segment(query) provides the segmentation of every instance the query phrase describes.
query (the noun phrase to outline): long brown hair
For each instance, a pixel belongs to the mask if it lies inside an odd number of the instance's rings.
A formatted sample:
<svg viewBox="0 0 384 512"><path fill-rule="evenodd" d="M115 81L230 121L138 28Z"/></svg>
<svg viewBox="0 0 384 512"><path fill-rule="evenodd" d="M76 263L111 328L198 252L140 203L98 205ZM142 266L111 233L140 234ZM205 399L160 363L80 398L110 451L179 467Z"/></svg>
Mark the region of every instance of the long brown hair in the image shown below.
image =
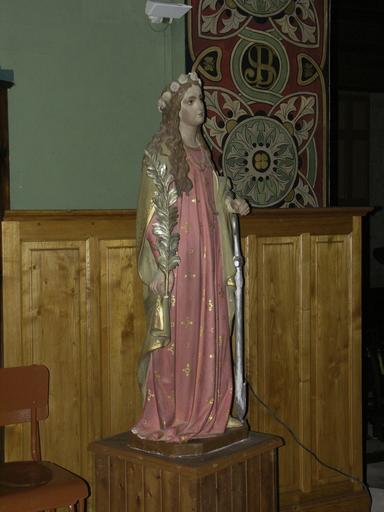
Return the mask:
<svg viewBox="0 0 384 512"><path fill-rule="evenodd" d="M177 192L179 196L184 192L188 194L192 187L192 183L188 176L189 169L185 151L179 128L179 114L182 100L187 90L193 85L201 86L199 82L188 78L187 82L180 85L177 91L172 93L170 99L165 104L163 101L162 117L159 129L153 137L147 147L147 152L157 154L164 154L164 147L168 154L169 166L169 170L174 177ZM205 142L200 129L197 134L197 139L203 150L209 152L208 148ZM161 92L170 91L169 86Z"/></svg>

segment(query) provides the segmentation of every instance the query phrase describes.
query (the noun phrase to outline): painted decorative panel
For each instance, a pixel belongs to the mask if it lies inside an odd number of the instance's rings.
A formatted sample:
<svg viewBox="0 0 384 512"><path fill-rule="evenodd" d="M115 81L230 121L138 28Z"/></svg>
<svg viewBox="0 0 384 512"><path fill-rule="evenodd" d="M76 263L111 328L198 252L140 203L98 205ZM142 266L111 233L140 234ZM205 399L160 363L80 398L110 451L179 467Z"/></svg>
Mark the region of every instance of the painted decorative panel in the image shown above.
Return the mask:
<svg viewBox="0 0 384 512"><path fill-rule="evenodd" d="M274 207L284 208L325 206L327 199L327 62L328 40L328 0L189 0L193 8L189 16L188 33L190 66L199 73L204 82L207 111L205 133L217 167L232 180L234 189L239 196L246 198L252 206L261 208Z"/></svg>

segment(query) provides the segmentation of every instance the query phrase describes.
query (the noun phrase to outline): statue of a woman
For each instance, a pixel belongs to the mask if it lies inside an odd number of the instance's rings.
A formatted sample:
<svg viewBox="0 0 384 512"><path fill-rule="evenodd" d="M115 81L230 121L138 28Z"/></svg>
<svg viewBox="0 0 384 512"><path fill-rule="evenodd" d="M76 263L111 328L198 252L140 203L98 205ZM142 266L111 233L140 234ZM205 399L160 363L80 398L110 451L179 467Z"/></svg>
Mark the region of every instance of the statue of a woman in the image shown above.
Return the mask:
<svg viewBox="0 0 384 512"><path fill-rule="evenodd" d="M182 75L163 92L159 100L159 107L162 117L160 128L149 143L143 162L142 180L137 215L138 270L144 285L144 296L148 327L139 369L139 380L142 388L144 404L141 416L132 431L141 438L177 442L219 434L225 431L230 414L233 386L230 338L234 309L234 268L230 217L232 213L247 214L250 210L245 200L233 198L227 178L217 175L200 129L206 117L200 81L196 73ZM165 278L158 265L159 249L153 227L156 222L156 213L153 202L156 187L147 172L151 158L165 165L172 176L172 185L177 192L177 223L174 231L180 234L178 249L179 264L170 274L169 327L165 323L167 303L163 301Z"/></svg>

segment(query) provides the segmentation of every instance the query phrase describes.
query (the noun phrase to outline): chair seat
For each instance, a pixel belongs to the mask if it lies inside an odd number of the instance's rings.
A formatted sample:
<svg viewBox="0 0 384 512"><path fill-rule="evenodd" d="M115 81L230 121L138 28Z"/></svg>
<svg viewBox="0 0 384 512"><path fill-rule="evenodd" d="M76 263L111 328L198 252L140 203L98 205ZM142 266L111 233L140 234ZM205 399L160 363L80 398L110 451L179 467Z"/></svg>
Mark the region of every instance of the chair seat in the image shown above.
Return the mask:
<svg viewBox="0 0 384 512"><path fill-rule="evenodd" d="M0 512L39 512L46 509L51 509L74 504L80 499L86 498L89 493L87 485L81 478L55 464L45 461L39 462L23 461L4 463L0 464Z"/></svg>

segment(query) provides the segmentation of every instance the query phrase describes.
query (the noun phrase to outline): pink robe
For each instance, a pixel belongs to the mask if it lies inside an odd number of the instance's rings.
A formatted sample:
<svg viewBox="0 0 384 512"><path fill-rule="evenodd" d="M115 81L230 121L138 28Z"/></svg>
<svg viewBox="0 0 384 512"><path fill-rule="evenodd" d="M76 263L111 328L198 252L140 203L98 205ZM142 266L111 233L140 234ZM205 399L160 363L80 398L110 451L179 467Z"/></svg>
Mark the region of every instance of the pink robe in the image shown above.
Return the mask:
<svg viewBox="0 0 384 512"><path fill-rule="evenodd" d="M176 230L180 235L179 249L180 263L174 272L175 279L171 297L171 340L167 346L151 352L147 376L147 392L141 416L132 431L142 438L172 442L186 441L191 438L206 437L224 432L230 412L232 397L232 367L230 346L228 313L218 221L214 205L214 180L212 164L204 159L204 153L199 149L186 148L190 178L194 186L188 195L184 193L178 200L179 221ZM146 235L153 247L156 243L150 225Z"/></svg>

